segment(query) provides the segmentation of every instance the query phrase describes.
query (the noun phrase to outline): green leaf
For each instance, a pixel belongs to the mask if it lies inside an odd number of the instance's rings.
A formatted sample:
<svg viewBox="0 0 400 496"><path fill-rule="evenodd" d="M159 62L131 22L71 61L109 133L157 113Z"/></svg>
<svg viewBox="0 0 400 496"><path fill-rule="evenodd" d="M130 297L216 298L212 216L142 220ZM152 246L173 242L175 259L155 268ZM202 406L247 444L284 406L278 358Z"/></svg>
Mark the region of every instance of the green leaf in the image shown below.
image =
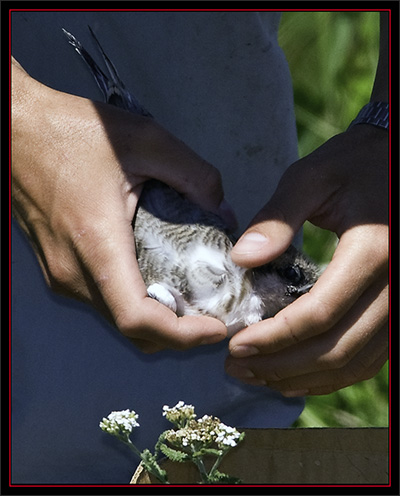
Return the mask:
<svg viewBox="0 0 400 496"><path fill-rule="evenodd" d="M169 432L169 430L165 430L167 431L162 432L159 437L154 449L154 452L155 456L158 456L160 449L161 444L164 442L166 437Z"/></svg>
<svg viewBox="0 0 400 496"><path fill-rule="evenodd" d="M161 452L171 460L175 462L182 462L189 461L191 460L191 456L186 453L183 452L172 448L163 443L159 445Z"/></svg>
<svg viewBox="0 0 400 496"><path fill-rule="evenodd" d="M141 458L144 466L147 471L152 474L160 481L164 484L169 484L167 474L165 470L160 467L157 461L156 456L151 453L147 448L141 454Z"/></svg>
<svg viewBox="0 0 400 496"><path fill-rule="evenodd" d="M241 484L242 481L238 478L222 473L217 470L215 470L212 475L210 473L209 478L209 482L213 484Z"/></svg>

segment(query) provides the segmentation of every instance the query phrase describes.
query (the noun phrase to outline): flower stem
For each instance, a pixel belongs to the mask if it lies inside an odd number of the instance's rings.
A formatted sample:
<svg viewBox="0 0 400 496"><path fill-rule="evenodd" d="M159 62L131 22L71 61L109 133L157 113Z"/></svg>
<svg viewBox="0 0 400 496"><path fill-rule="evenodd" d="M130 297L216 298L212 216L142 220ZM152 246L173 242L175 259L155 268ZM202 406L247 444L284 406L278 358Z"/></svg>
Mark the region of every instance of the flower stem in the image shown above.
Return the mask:
<svg viewBox="0 0 400 496"><path fill-rule="evenodd" d="M221 453L217 458L209 473L209 476L212 480L215 471L217 470L222 460L226 453L226 451L225 451Z"/></svg>
<svg viewBox="0 0 400 496"><path fill-rule="evenodd" d="M126 439L121 439L124 443L128 445L131 450L137 455L140 457L141 457L141 453L131 441L128 437L127 441Z"/></svg>
<svg viewBox="0 0 400 496"><path fill-rule="evenodd" d="M128 437L128 441L124 441L130 448L141 460L146 470L158 479L161 483L166 484L170 484L167 477L166 472L160 467L155 458L147 449L142 452L139 451Z"/></svg>
<svg viewBox="0 0 400 496"><path fill-rule="evenodd" d="M193 460L193 461L196 465L197 466L203 483L208 483L209 481L209 475L206 470L203 460L200 458L195 457Z"/></svg>

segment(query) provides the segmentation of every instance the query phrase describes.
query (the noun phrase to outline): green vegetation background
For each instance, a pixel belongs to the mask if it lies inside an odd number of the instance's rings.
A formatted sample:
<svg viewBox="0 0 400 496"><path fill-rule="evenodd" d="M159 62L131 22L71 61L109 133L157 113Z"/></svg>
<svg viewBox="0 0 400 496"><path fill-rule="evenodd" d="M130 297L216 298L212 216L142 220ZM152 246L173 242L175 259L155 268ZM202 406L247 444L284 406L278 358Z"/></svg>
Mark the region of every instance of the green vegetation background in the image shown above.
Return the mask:
<svg viewBox="0 0 400 496"><path fill-rule="evenodd" d="M305 156L331 137L345 130L361 108L368 102L372 87L378 58L379 42L379 12L283 12L280 30L280 44L285 52L293 78L295 105L299 142L299 157ZM388 426L388 363L374 378L325 396L307 397L306 407L295 426L300 427L334 426L350 427ZM304 251L321 264L329 263L337 241L336 236L307 222L304 229Z"/></svg>

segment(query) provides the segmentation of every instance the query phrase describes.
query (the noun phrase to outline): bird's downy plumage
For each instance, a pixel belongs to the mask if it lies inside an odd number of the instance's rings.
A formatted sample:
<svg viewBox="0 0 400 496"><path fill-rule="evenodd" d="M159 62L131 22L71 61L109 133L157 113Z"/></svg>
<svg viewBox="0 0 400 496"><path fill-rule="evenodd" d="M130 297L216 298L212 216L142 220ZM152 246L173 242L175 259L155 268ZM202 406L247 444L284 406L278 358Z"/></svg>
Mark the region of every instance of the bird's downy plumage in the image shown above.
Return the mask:
<svg viewBox="0 0 400 496"><path fill-rule="evenodd" d="M233 264L230 253L235 242L224 223L218 216L199 207L168 186L156 180L145 182L133 223L138 263L144 281L148 289L148 295L164 304L178 315L210 315L224 322L230 335L251 324L272 316L310 289L316 281L319 273L318 267L293 246L274 261L254 269L246 269ZM77 39L70 33L63 29L70 43L86 62L107 102L132 112L151 117L151 115L124 86L115 67L106 54L89 26L91 33L99 49L110 76L105 74Z"/></svg>

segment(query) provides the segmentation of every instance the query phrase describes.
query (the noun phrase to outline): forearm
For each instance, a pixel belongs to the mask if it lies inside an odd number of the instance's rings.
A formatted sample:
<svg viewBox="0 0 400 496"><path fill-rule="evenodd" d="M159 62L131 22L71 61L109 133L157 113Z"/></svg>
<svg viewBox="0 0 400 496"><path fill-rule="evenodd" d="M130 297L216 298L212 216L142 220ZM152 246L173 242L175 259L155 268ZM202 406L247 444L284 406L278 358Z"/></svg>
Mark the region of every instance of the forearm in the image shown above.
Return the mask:
<svg viewBox="0 0 400 496"><path fill-rule="evenodd" d="M18 117L18 111L21 107L22 100L26 99L25 98L26 92L26 82L27 74L19 63L15 59L14 57L11 57L11 83L12 97L11 101L12 107L12 111L11 115L13 120Z"/></svg>
<svg viewBox="0 0 400 496"><path fill-rule="evenodd" d="M13 67L13 68L17 67L21 69L22 70L24 70L17 60L12 56L11 55L11 60Z"/></svg>
<svg viewBox="0 0 400 496"><path fill-rule="evenodd" d="M32 109L41 97L41 92L46 88L28 74L16 60L12 56L11 60L12 64L11 71L11 87L12 91L11 108L13 147L13 154L15 150L16 139L26 127L33 124L35 114Z"/></svg>

